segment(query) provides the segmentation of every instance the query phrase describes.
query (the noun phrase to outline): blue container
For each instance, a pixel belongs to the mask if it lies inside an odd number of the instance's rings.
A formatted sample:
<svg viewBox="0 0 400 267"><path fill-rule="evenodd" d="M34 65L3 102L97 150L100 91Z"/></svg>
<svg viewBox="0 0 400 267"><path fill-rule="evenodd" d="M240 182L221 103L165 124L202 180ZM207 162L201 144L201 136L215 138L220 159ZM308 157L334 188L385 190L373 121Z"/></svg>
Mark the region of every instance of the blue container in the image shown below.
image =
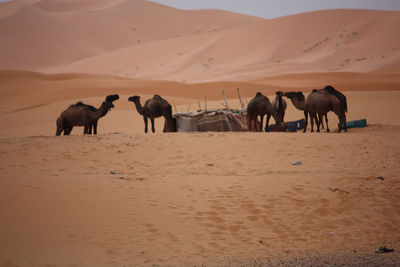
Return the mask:
<svg viewBox="0 0 400 267"><path fill-rule="evenodd" d="M288 127L294 127L298 130L304 129L305 125L305 119L300 119L300 120L289 122L287 122Z"/></svg>
<svg viewBox="0 0 400 267"><path fill-rule="evenodd" d="M265 132L297 132L296 126L295 125L291 125L285 124L287 125L283 125L277 126L273 125L266 127L265 128Z"/></svg>
<svg viewBox="0 0 400 267"><path fill-rule="evenodd" d="M363 128L367 126L367 122L366 119L362 119L360 120L347 121L346 123L346 127L349 128ZM339 123L338 126L339 128Z"/></svg>

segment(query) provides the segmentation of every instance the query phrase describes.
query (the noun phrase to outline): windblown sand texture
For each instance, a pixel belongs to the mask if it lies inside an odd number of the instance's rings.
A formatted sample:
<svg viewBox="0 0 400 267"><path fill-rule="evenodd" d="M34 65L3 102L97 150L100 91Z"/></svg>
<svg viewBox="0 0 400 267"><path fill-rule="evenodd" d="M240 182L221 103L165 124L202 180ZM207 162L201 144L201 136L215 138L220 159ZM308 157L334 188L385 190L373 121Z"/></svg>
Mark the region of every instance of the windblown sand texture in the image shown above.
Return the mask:
<svg viewBox="0 0 400 267"><path fill-rule="evenodd" d="M0 266L150 266L154 264L181 266L201 265L214 266L312 265L357 264L365 266L397 265L400 261L400 138L400 12L364 10L327 10L271 19L264 19L217 10L184 11L143 0L16 0L0 4ZM226 93L230 107L238 109L237 88L246 104L259 91L273 99L275 91L302 91L307 95L313 88L323 88L328 83L347 95L349 110L347 120L367 119L369 128L349 129L347 133L221 133L162 133L163 119L156 119L156 134L144 134L144 121L127 97L138 94L143 102L157 93L170 102L175 112L195 111L207 101L207 108L222 108L222 89ZM80 101L99 107L107 94L120 94L114 109L99 121L98 136L83 136L83 127L74 127L71 136L55 136L57 116L70 105ZM305 115L288 101L286 121L301 119ZM381 245L396 249L394 253L383 255L373 253ZM329 112L329 124L332 131L337 129L337 116Z"/></svg>

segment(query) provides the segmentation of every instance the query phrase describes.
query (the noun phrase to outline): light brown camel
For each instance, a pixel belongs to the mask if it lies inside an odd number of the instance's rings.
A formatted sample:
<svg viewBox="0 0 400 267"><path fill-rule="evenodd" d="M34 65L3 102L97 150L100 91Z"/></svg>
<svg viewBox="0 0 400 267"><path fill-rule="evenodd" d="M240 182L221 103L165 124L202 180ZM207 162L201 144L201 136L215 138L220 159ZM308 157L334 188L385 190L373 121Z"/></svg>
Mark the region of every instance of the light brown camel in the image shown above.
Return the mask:
<svg viewBox="0 0 400 267"><path fill-rule="evenodd" d="M92 128L93 130L93 134L97 135L97 128L98 120L96 120L89 126L89 130L88 134L92 134ZM115 101L119 99L119 95L117 94L113 94L115 95L108 95L105 100L105 102L113 103ZM85 106L90 109L90 110L94 112L98 110L98 109L91 105L88 105L81 102L79 102L75 105Z"/></svg>
<svg viewBox="0 0 400 267"><path fill-rule="evenodd" d="M302 92L300 91L296 92L285 92L284 95L285 97L289 98L294 106L299 110L304 111L305 99L305 98ZM327 118L327 114L318 114L318 122L322 123L321 124L321 128L324 129L323 120L323 116L325 115L326 122L328 120ZM329 133L329 129L327 125L327 130Z"/></svg>
<svg viewBox="0 0 400 267"><path fill-rule="evenodd" d="M256 96L252 99L250 101L248 104L247 109L247 116L249 117L248 124L248 129L251 130L251 126L253 122L256 126L257 124L257 117L260 116L260 123L261 123L259 131L261 132L263 129L263 121L264 115L267 115L266 123L266 127L268 127L269 122L271 115L273 116L276 123L278 125L280 124L280 120L278 115L272 105L269 99L261 93L257 92Z"/></svg>
<svg viewBox="0 0 400 267"><path fill-rule="evenodd" d="M320 132L319 127L322 120L320 117L319 121L316 117L316 114L319 114L320 116L325 115L326 120L327 130L329 133L328 120L326 115L330 111L334 111L339 119L339 133L343 127L347 132L346 123L347 101L345 96L331 86L326 86L325 88L318 90L313 90L313 92L307 96L306 100L301 92L288 92L284 95L291 99L293 104L299 109L301 108L304 110L305 120L305 127L303 132L305 132L307 127L308 121L308 113L310 117L311 128L311 132L313 132L313 125L315 119L317 127L317 132Z"/></svg>
<svg viewBox="0 0 400 267"><path fill-rule="evenodd" d="M277 91L276 94L275 98L272 103L272 105L277 113L281 122L284 122L285 110L286 112L287 105L287 101L282 98L283 96L283 92L281 91Z"/></svg>
<svg viewBox="0 0 400 267"><path fill-rule="evenodd" d="M154 119L162 116L165 118L165 122L166 127L164 128L164 132L173 132L174 130L171 105L164 99L158 95L154 95L153 98L146 101L143 107L140 102L140 96L133 96L129 97L128 101L130 101L134 103L136 107L138 113L142 115L144 120L145 126L145 133L149 132L148 131L148 119L150 119L152 127L152 132L155 133L154 123Z"/></svg>
<svg viewBox="0 0 400 267"><path fill-rule="evenodd" d="M72 130L73 126L84 126L84 134L88 134L90 126L96 121L105 115L110 109L115 106L111 103L107 102L103 102L101 106L95 111L90 110L87 106L79 104L71 105L64 111L61 114L58 118L56 123L57 127L56 135L61 135L62 132L64 132L64 135L69 135Z"/></svg>

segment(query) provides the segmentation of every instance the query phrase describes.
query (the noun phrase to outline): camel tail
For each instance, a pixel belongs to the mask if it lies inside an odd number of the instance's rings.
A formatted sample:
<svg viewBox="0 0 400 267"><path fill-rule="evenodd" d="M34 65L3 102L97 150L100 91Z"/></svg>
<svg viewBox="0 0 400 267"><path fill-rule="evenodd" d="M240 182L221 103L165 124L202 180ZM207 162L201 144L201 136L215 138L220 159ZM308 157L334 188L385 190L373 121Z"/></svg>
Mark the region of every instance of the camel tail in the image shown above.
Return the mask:
<svg viewBox="0 0 400 267"><path fill-rule="evenodd" d="M331 86L329 85L324 88L324 89L331 94L332 94L336 97L337 97L340 103L341 107L341 111L343 112L347 112L347 101L346 96Z"/></svg>

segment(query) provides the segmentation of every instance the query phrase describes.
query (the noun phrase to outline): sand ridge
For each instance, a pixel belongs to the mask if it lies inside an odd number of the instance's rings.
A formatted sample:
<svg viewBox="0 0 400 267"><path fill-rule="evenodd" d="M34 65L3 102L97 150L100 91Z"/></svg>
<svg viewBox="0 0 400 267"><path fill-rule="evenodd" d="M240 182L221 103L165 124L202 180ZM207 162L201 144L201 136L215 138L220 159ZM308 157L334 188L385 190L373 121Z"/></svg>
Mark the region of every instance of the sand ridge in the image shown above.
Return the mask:
<svg viewBox="0 0 400 267"><path fill-rule="evenodd" d="M20 1L0 4L0 29L4 34L0 55L2 59L0 69L30 70L51 73L88 73L145 79L157 79L190 82L199 82L225 80L246 80L281 74L304 72L335 72L339 71L366 72L397 65L399 61L400 41L396 30L400 24L400 12L365 10L328 10L311 12L272 19L264 19L218 10L202 10L188 11L176 9L145 0L129 1L88 0L80 1Z"/></svg>

